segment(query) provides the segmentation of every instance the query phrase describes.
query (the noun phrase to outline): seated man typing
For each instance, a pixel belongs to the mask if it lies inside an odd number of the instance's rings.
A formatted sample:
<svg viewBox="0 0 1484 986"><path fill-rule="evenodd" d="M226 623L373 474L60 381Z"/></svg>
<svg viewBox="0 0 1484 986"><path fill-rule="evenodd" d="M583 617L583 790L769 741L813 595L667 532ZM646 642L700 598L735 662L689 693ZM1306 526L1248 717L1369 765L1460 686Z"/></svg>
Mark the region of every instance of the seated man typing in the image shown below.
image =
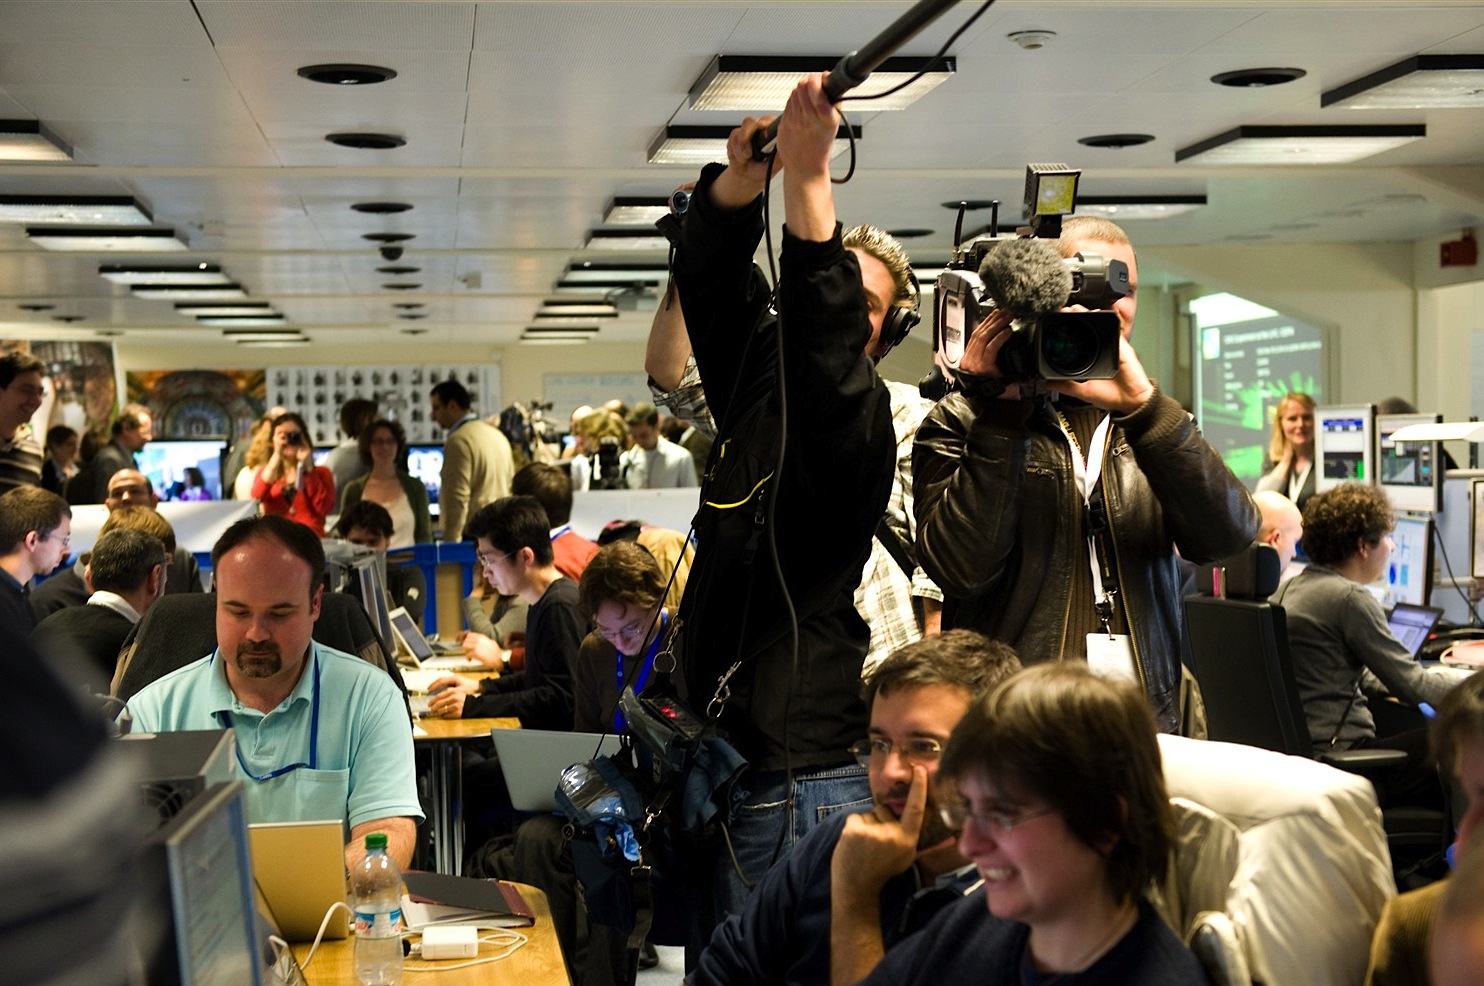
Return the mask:
<svg viewBox="0 0 1484 986"><path fill-rule="evenodd" d="M1021 667L1012 649L970 630L954 630L901 647L882 662L866 683L870 709L869 737L851 748L867 767L874 808L862 813L837 813L813 829L758 883L741 912L725 919L687 977L689 985L773 983L854 983L878 963L885 947L924 926L935 913L979 885L978 875L961 855L928 794L942 748L967 709Z"/></svg>
<svg viewBox="0 0 1484 986"><path fill-rule="evenodd" d="M314 642L310 636L320 612L324 555L318 536L307 527L281 517L268 516L235 522L216 542L212 554L217 590L216 623L218 650L145 686L128 703L136 732L233 728L239 775L245 786L251 822L343 818L349 828L346 862L353 869L362 854L365 834L386 832L389 855L403 868L410 862L421 812L416 790L412 738L403 699L385 672L360 659Z"/></svg>

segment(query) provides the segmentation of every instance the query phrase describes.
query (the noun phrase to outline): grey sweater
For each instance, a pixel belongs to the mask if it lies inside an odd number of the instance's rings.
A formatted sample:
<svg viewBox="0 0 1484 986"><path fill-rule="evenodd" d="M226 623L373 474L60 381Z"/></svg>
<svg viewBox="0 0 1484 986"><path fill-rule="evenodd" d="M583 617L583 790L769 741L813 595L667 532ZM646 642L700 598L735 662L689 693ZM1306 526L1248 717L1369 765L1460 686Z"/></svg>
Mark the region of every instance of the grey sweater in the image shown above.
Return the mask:
<svg viewBox="0 0 1484 986"><path fill-rule="evenodd" d="M1421 667L1389 630L1380 604L1370 592L1336 572L1319 565L1311 565L1272 594L1271 601L1285 608L1294 674L1315 753L1325 752L1339 727L1338 749L1348 749L1360 740L1375 738L1375 723L1364 694L1358 694L1358 679L1363 669L1369 669L1393 696L1414 704L1439 702L1454 683Z"/></svg>

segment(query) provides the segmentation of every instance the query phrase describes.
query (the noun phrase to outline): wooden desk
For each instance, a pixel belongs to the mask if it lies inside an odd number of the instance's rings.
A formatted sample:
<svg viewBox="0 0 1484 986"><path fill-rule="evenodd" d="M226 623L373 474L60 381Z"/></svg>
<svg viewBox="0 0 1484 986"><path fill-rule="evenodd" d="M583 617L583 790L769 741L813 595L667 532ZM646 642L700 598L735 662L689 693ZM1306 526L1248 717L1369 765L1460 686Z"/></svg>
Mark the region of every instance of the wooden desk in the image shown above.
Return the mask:
<svg viewBox="0 0 1484 986"><path fill-rule="evenodd" d="M535 912L536 918L533 927L512 929L527 937L527 942L505 959L443 972L437 968L469 960L451 960L441 963L425 963L409 958L403 981L405 986L469 986L499 982L535 986L569 986L570 982L544 894L535 887L519 885L522 894ZM357 986L353 957L354 938L322 942L305 974L308 986ZM309 950L309 943L293 945L294 956L302 962ZM493 954L492 945L481 945L480 957Z"/></svg>
<svg viewBox="0 0 1484 986"><path fill-rule="evenodd" d="M429 747L432 755L432 768L429 777L429 824L433 840L433 869L439 873L461 875L464 846L464 830L462 810L462 766L461 745L466 739L488 737L493 728L516 729L521 726L518 718L488 718L448 719L425 717L417 720L418 731L414 731L414 744Z"/></svg>

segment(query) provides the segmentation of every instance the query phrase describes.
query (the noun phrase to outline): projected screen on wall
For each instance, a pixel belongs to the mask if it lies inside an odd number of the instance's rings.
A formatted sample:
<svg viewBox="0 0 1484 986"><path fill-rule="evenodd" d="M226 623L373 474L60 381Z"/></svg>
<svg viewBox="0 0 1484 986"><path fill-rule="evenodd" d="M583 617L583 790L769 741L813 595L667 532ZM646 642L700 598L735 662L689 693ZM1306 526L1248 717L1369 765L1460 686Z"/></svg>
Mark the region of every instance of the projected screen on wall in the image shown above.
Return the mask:
<svg viewBox="0 0 1484 986"><path fill-rule="evenodd" d="M1324 330L1231 295L1219 294L1197 299L1190 304L1198 361L1195 408L1203 434L1237 476L1251 487L1262 474L1276 406L1284 395L1297 390L1322 402L1325 383Z"/></svg>
<svg viewBox="0 0 1484 986"><path fill-rule="evenodd" d="M1398 510L1422 513L1434 512L1439 508L1441 497L1442 462L1440 442L1394 442L1390 436L1400 428L1416 424L1441 422L1441 414L1408 414L1378 415L1376 419L1377 447L1377 477L1379 484L1387 493L1393 507Z"/></svg>
<svg viewBox="0 0 1484 986"><path fill-rule="evenodd" d="M1374 483L1375 414L1373 404L1318 407L1315 413L1315 452L1319 470L1316 480L1316 492L1322 492L1346 482Z"/></svg>

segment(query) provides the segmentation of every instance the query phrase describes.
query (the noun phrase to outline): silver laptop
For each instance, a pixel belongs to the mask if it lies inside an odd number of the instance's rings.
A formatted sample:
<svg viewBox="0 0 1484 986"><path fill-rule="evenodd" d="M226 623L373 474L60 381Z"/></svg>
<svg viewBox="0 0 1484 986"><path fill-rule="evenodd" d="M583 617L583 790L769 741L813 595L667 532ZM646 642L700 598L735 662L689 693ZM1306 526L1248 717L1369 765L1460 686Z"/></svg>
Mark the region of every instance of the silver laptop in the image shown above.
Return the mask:
<svg viewBox="0 0 1484 986"><path fill-rule="evenodd" d="M1443 614L1443 610L1437 608L1397 602L1388 616L1388 626L1392 633L1408 650L1415 660Z"/></svg>
<svg viewBox="0 0 1484 986"><path fill-rule="evenodd" d="M491 734L513 807L517 810L535 812L552 812L557 810L554 794L562 771L574 764L617 753L621 745L621 737L612 734L495 728Z"/></svg>
<svg viewBox="0 0 1484 986"><path fill-rule="evenodd" d="M454 645L442 645L436 651L419 630L415 621L404 607L391 609L388 615L393 634L397 642L399 659L406 658L415 668L427 668L443 671L463 671L484 670L484 665L465 656L461 648Z"/></svg>
<svg viewBox="0 0 1484 986"><path fill-rule="evenodd" d="M254 876L264 903L288 942L313 941L327 911L337 902L346 903L348 890L345 864L343 823L339 820L261 823L248 826ZM345 911L338 911L328 920L325 939L343 939L348 935L349 919Z"/></svg>

